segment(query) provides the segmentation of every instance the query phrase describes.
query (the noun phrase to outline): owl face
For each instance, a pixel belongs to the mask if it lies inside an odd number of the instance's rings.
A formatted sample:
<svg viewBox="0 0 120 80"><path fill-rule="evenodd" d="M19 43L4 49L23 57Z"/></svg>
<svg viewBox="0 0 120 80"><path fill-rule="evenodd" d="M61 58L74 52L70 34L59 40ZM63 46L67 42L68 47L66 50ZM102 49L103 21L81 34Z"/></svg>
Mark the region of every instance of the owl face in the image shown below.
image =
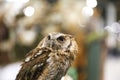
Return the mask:
<svg viewBox="0 0 120 80"><path fill-rule="evenodd" d="M71 41L72 37L71 35L61 33L57 33L53 32L54 33L49 33L48 36L43 39L41 46L44 47L48 47L53 49L56 50L62 49L62 50L67 48L71 45Z"/></svg>

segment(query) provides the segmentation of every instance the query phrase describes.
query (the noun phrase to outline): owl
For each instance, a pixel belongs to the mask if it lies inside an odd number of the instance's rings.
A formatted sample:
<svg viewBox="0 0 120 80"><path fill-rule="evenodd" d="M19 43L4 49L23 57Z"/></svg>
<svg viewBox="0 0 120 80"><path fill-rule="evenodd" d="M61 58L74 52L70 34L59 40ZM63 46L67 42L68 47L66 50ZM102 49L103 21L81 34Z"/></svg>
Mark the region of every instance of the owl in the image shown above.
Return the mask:
<svg viewBox="0 0 120 80"><path fill-rule="evenodd" d="M55 32L51 32L53 33L50 33L44 38L43 39L38 45L38 46L31 51L26 55L26 59L25 59L19 72L17 76L16 75L16 80L61 80L62 76L64 76L66 73L68 69L71 65L73 60L74 60L76 55L78 51L77 44L75 40L71 35L67 34L59 33Z"/></svg>

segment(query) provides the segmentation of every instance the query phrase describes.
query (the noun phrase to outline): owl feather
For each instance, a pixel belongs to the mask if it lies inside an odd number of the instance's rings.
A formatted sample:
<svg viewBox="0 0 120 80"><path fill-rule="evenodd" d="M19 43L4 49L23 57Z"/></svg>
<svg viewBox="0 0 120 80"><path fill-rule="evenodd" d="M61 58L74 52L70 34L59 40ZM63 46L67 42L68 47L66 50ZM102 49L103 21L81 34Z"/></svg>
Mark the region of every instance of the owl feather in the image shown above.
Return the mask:
<svg viewBox="0 0 120 80"><path fill-rule="evenodd" d="M74 59L77 52L77 45L74 39L74 38L69 35L61 33L52 33L50 34L41 41L36 48L29 52L23 64L22 63L22 67L19 72L16 78L16 80L61 80L61 77L65 75L72 62Z"/></svg>

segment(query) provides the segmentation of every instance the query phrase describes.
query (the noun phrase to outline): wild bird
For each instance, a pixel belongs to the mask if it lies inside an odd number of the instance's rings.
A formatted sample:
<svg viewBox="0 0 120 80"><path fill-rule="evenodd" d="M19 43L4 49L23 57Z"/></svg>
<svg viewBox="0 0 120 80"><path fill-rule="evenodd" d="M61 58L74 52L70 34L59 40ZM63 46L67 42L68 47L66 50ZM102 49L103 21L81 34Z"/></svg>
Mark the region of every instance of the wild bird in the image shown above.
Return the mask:
<svg viewBox="0 0 120 80"><path fill-rule="evenodd" d="M50 33L44 38L43 39L38 45L38 46L27 54L26 58L23 63L21 68L16 78L16 80L61 80L62 76L64 76L66 73L68 69L71 65L73 60L74 60L76 55L78 51L78 49L77 44L75 40L71 35L67 34L52 32L54 33Z"/></svg>

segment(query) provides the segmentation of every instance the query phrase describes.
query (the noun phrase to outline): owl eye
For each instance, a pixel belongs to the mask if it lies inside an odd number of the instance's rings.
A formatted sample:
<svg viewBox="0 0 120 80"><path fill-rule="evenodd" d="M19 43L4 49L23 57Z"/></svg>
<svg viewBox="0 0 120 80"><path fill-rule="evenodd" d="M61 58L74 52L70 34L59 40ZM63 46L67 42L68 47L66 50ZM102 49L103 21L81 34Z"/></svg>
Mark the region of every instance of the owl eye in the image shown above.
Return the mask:
<svg viewBox="0 0 120 80"><path fill-rule="evenodd" d="M65 40L64 36L61 36L56 39L59 41L64 41Z"/></svg>
<svg viewBox="0 0 120 80"><path fill-rule="evenodd" d="M50 35L47 37L49 41L51 39Z"/></svg>

